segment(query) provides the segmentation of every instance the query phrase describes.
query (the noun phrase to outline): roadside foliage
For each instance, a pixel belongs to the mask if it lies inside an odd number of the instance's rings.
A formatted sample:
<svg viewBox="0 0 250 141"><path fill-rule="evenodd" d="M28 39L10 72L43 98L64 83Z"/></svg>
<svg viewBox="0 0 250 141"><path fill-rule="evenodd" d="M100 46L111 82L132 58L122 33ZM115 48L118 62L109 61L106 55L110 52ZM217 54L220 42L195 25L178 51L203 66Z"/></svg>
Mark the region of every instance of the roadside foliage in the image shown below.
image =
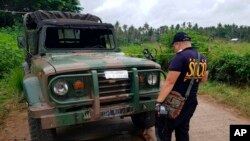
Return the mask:
<svg viewBox="0 0 250 141"><path fill-rule="evenodd" d="M18 27L12 27L14 28L7 27L9 28L0 28L0 55L0 78L2 78L7 74L14 68L17 67L21 67L21 63L23 62L23 51L18 48L17 45Z"/></svg>
<svg viewBox="0 0 250 141"><path fill-rule="evenodd" d="M250 86L250 44L248 43L236 43L221 41L217 41L215 42L214 42L211 48L211 54L210 52L208 56L209 58L209 65L210 79L218 81L223 82L236 86Z"/></svg>
<svg viewBox="0 0 250 141"><path fill-rule="evenodd" d="M11 28L0 28L0 81L0 126L3 122L3 120L7 115L7 114L14 105L17 105L14 103L20 101L18 100L13 100L12 102L13 97L15 99L20 99L22 90L22 84L23 74L22 69L23 55L23 51L19 49L18 49L17 45L18 27L15 27ZM6 103L6 102L11 100L11 106Z"/></svg>
<svg viewBox="0 0 250 141"><path fill-rule="evenodd" d="M191 35L193 43L197 47L199 51L207 56L208 60L209 78L210 82L203 84L200 88L199 93L209 95L216 99L218 101L227 105L229 105L239 110L243 115L250 116L250 108L249 110L250 98L249 88L250 84L250 43L241 41L235 42L228 40L222 40L210 38L204 35L201 35L197 33L186 31ZM156 56L158 63L160 63L163 69L166 71L168 66L171 59L174 54L172 49L170 45L174 32L169 32L160 36L160 44L148 44L134 45L134 44L121 48L127 54L135 55L142 54L142 50L145 48L149 48L151 50L157 50L157 54Z"/></svg>
<svg viewBox="0 0 250 141"><path fill-rule="evenodd" d="M245 42L234 42L222 40L218 40L212 39L204 35L202 35L193 31L188 30L184 32L189 33L192 38L192 42L195 47L203 54L207 56L209 65L208 67L209 71L209 76L210 80L214 80L222 82L229 84L241 86L241 85L246 86L250 86L250 44ZM152 44L146 43L138 45L139 44L131 44L127 46L121 46L122 51L123 51L127 54L134 56L140 57L142 56L142 52L145 47L149 49L156 55L157 61L162 66L163 70L167 70L170 61L174 54L171 45L172 38L177 31L173 30L166 33L160 36L159 42L161 43L156 44ZM155 53L155 49L158 53Z"/></svg>

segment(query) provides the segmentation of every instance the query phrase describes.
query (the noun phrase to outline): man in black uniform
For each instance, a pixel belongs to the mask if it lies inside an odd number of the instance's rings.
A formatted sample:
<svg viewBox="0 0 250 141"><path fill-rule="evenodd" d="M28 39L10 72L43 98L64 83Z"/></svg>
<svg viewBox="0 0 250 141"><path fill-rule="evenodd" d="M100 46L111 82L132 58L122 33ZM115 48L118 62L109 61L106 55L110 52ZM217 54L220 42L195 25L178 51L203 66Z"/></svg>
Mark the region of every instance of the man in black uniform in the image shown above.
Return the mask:
<svg viewBox="0 0 250 141"><path fill-rule="evenodd" d="M176 141L189 141L189 126L190 120L195 110L198 103L197 100L197 94L199 83L207 81L208 72L207 69L207 61L205 57L201 55L197 71L195 73L195 67L198 61L198 52L195 48L191 46L191 37L187 34L183 32L177 32L173 39L172 45L175 53L176 53L172 60L168 69L169 70L165 81L158 97L156 106L160 106L160 105L165 99L171 91L176 91L182 94L183 97L185 97L185 94L192 78L195 79L193 84L189 95L179 116L175 119L170 119L166 118L162 119L156 118L158 124L156 125L157 131L158 140L165 141L171 141L171 136L173 131L175 131Z"/></svg>

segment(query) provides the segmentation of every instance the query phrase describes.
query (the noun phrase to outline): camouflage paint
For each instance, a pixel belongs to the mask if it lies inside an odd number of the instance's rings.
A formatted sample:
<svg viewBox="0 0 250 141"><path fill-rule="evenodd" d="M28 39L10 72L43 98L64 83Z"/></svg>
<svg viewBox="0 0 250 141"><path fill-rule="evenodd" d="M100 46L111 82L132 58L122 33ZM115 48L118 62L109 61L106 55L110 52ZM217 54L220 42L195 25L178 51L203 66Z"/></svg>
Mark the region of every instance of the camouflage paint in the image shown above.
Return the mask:
<svg viewBox="0 0 250 141"><path fill-rule="evenodd" d="M91 72L93 81L93 101L88 101L94 104L89 108L67 113L58 112L57 110L53 110L52 112L48 113L47 114L46 109L41 112L41 109L45 108L41 105L39 110L39 108L35 109L32 110L34 117L38 117L41 118L42 127L45 129L58 127L78 124L86 122L95 121L107 118L118 116L124 116L139 112L143 112L153 110L154 108L156 96L160 90L156 88L150 91L144 92L143 96L139 91L138 72L142 71L144 70L137 70L136 68L132 68L132 93L128 95L123 95L124 98L128 97L132 97L132 102L124 106L126 106L132 109L133 110L126 112L128 113L122 113L115 115L109 115L109 110L114 109L123 109L122 105L118 106L109 106L107 111L104 110L104 108L100 107L100 101L105 100L105 98L103 97L99 97L99 93L98 74L96 70L92 70ZM146 97L150 97L153 99L144 101L140 100L140 97ZM122 98L117 95L112 97L111 100ZM152 69L152 71L161 71L158 69ZM104 113L105 115L104 117L99 114ZM82 99L81 103L87 102L83 100ZM74 102L70 104L74 104L75 102ZM49 107L52 108L54 107Z"/></svg>
<svg viewBox="0 0 250 141"><path fill-rule="evenodd" d="M40 104L41 102L40 103L40 98L42 95L42 93L39 81L37 77L33 76L34 77L29 77L27 78L23 81L24 95L26 98L28 102L29 106L35 106Z"/></svg>
<svg viewBox="0 0 250 141"><path fill-rule="evenodd" d="M59 54L60 55L53 54L43 57L42 58L38 60L34 60L34 69L39 70L43 70L46 74L50 74L53 73L53 68L55 69L56 73L71 72L80 70L101 69L107 68L105 69L125 68L132 67L147 67L160 68L160 65L148 60L139 58L130 57L116 53L112 53L102 52L100 53L79 53L73 54L75 53L69 54L71 53ZM40 69L35 69L38 68Z"/></svg>
<svg viewBox="0 0 250 141"><path fill-rule="evenodd" d="M138 76L145 68L149 71L160 71L160 65L154 62L145 59L130 57L124 55L120 53L115 52L115 50L93 50L89 51L83 50L49 50L44 47L45 31L43 27L38 30L35 26L34 34L38 35L37 38L30 36L26 41L30 40L26 46L28 50L34 50L32 56L28 56L31 61L31 73L26 76L24 82L24 92L29 104L29 110L33 118L40 118L42 127L44 129L54 128L71 125L79 124L119 116L128 116L139 112L143 112L153 110L155 104L155 100L159 91L158 86L155 88L144 90L140 90L139 85ZM71 101L64 100L60 101L52 98L50 89L52 81L60 77L68 77L75 76L79 77L88 75L92 78L91 85L92 85L91 92L91 99L82 99ZM124 94L120 93L116 95L100 96L99 81L100 70L113 70L111 69L120 70L128 70L131 75L131 92L126 93ZM112 102L118 100L130 100L125 103L119 103L102 106L101 102ZM24 19L25 33L27 35L29 30L28 26L27 15ZM76 106L82 106L79 110L67 111L67 108L73 108ZM63 26L64 24L60 23L56 23L52 26ZM71 26L75 25L80 26L79 23L70 22ZM83 107L84 102L92 106L87 107ZM38 25L46 27L46 23ZM76 72L80 72L83 74L73 74ZM112 25L106 27L113 29ZM39 39L39 45L35 44ZM33 44L28 45L31 41ZM97 25L100 23L93 23ZM37 22L39 21L32 19Z"/></svg>
<svg viewBox="0 0 250 141"><path fill-rule="evenodd" d="M89 102L93 104L90 108L67 113L59 112L56 110L50 110L50 113L46 112L46 109L53 109L53 105L45 107L41 106L40 108L29 108L33 113L34 117L41 118L42 127L45 129L78 124L112 117L117 116L124 116L139 112L148 111L153 110L155 103L156 96L160 90L156 88L150 91L143 91L145 92L139 90L138 73L141 72L146 72L143 70L137 70L138 67L142 67L149 66L156 69L148 69L147 71L160 71L157 64L148 60L122 56L116 56L115 53L108 53L112 56L113 54L114 56L110 58L100 53L95 53L91 55L84 56L86 53L78 53L76 56L67 54L63 55L48 57L44 57L44 58L34 62L33 70L44 71L44 76L42 77L47 77L52 74L64 72L80 71L87 70L95 68L95 69L120 68L126 69L126 67L134 67L131 69L132 75L132 89L132 93L127 95L118 96L111 97L109 100L104 97L99 97L99 93L98 74L96 70L92 70L91 73L93 85L92 92L93 90L93 101L88 101L82 100L76 101L69 103L65 102L64 104L69 104ZM133 110L126 113L120 113L116 115L109 115L109 109L117 109L121 108L122 110L127 109L120 106L109 106L106 112L100 105L100 101L107 100L111 101L115 99L125 99L129 97L132 98L132 102L125 105ZM31 97L31 99L33 95L35 100L30 100L36 103L42 103L36 95L34 95L37 91L34 86L35 84L39 86L38 78L33 78L31 82L26 84L26 90L28 86L34 88L26 92L27 97ZM144 96L151 97L151 100L141 101L140 98ZM104 113L104 117L99 114ZM54 73L51 68L55 69ZM56 102L55 98L52 100ZM113 61L115 57L116 61ZM39 95L42 95L41 91ZM28 79L24 81L28 81Z"/></svg>
<svg viewBox="0 0 250 141"><path fill-rule="evenodd" d="M94 117L95 117L99 118L100 116L100 106L99 91L98 76L97 72L96 70L92 70L93 87L92 90L93 88L93 92L94 100L93 105Z"/></svg>
<svg viewBox="0 0 250 141"><path fill-rule="evenodd" d="M132 92L134 93L133 100L133 105L135 109L135 111L139 111L139 85L138 76L138 72L136 68L132 68Z"/></svg>

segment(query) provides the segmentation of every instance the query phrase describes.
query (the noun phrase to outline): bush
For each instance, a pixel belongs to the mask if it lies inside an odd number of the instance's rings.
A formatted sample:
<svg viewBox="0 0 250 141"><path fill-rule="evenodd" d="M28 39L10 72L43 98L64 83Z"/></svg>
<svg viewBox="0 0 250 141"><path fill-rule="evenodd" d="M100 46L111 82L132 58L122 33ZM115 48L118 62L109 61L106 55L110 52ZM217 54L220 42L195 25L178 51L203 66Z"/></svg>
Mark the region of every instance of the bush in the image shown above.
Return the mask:
<svg viewBox="0 0 250 141"><path fill-rule="evenodd" d="M215 80L228 83L228 84L237 85L249 85L250 83L250 53L250 45L249 43L241 42L236 43L224 41L222 40L214 40L212 44L211 45L211 51L208 56L209 64L209 76L211 80Z"/></svg>
<svg viewBox="0 0 250 141"><path fill-rule="evenodd" d="M23 61L23 51L17 47L17 29L13 28L4 28L0 29L0 55L0 78L3 78L4 75L8 74L11 70L17 66L21 66L21 64Z"/></svg>
<svg viewBox="0 0 250 141"><path fill-rule="evenodd" d="M22 84L23 74L21 66L21 64L23 61L23 53L21 49L18 49L17 44L17 37L19 29L19 27L15 26L17 27L9 28L0 28L0 80L0 126L3 122L3 120L6 116L10 109L6 104L7 101L10 101L11 105L13 105L13 103L11 100L15 98L20 99L22 90Z"/></svg>
<svg viewBox="0 0 250 141"><path fill-rule="evenodd" d="M173 49L170 47L172 47L171 43L172 43L173 38L176 33L181 31L184 32L188 33L192 39L191 38L192 42L192 46L198 47L199 51L203 52L207 52L208 50L208 44L206 44L210 41L209 37L206 36L198 33L194 31L186 29L182 29L180 30L170 30L165 33L166 34L161 35L159 40L161 44L163 44L166 48Z"/></svg>
<svg viewBox="0 0 250 141"><path fill-rule="evenodd" d="M222 81L230 84L237 85L249 85L250 83L250 55L249 53L242 55L241 55L237 53L230 53L232 52L226 53L225 51L225 53L220 55L215 58L211 58L210 63L209 61L210 78L213 80Z"/></svg>
<svg viewBox="0 0 250 141"><path fill-rule="evenodd" d="M3 103L3 101L7 100L12 97L18 95L16 96L21 96L21 94L23 90L23 86L22 84L24 75L22 69L23 68L14 68L9 74L5 76L5 78L0 80L0 103Z"/></svg>
<svg viewBox="0 0 250 141"><path fill-rule="evenodd" d="M122 46L121 48L122 52L123 52L127 55L137 57L144 58L143 51L145 49L146 49L150 50L153 56L156 57L156 61L161 65L163 70L167 70L170 60L174 54L172 50L170 48L168 49L164 46L162 47L161 45L155 44L145 43L140 45L138 44L131 44L127 46Z"/></svg>
<svg viewBox="0 0 250 141"><path fill-rule="evenodd" d="M179 30L168 30L165 34L161 35L159 40L162 45L163 45L164 51L160 53L157 57L158 63L160 63L162 67L163 70L167 71L167 69L170 63L171 59L174 55L174 54L171 43L172 43L173 38L176 33L182 31L188 33L192 39L192 46L197 47L200 52L208 52L208 45L209 39L207 36L203 35L200 34L194 31L186 29L183 29Z"/></svg>
<svg viewBox="0 0 250 141"><path fill-rule="evenodd" d="M24 74L23 73L22 68L15 68L7 75L6 75L4 79L0 79L0 126L2 125L4 120L11 109L20 107L19 103L22 102L23 98L21 94L23 89L22 84Z"/></svg>

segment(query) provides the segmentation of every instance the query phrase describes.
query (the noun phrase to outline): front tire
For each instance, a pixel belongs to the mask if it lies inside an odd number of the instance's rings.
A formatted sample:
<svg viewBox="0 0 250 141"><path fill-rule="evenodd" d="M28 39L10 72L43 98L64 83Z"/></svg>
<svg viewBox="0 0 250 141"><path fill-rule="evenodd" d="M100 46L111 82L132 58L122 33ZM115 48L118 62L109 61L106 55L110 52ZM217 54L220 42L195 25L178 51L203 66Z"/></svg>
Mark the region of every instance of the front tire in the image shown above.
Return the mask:
<svg viewBox="0 0 250 141"><path fill-rule="evenodd" d="M28 113L28 118L29 126L30 136L32 141L51 141L55 140L56 133L56 129L55 128L53 129L42 129L41 124L41 123L40 119L32 118L30 115L30 113Z"/></svg>
<svg viewBox="0 0 250 141"><path fill-rule="evenodd" d="M155 112L153 111L147 111L149 112L145 112L137 114L131 116L131 119L135 127L139 128L140 129L146 129L151 127L155 125Z"/></svg>

